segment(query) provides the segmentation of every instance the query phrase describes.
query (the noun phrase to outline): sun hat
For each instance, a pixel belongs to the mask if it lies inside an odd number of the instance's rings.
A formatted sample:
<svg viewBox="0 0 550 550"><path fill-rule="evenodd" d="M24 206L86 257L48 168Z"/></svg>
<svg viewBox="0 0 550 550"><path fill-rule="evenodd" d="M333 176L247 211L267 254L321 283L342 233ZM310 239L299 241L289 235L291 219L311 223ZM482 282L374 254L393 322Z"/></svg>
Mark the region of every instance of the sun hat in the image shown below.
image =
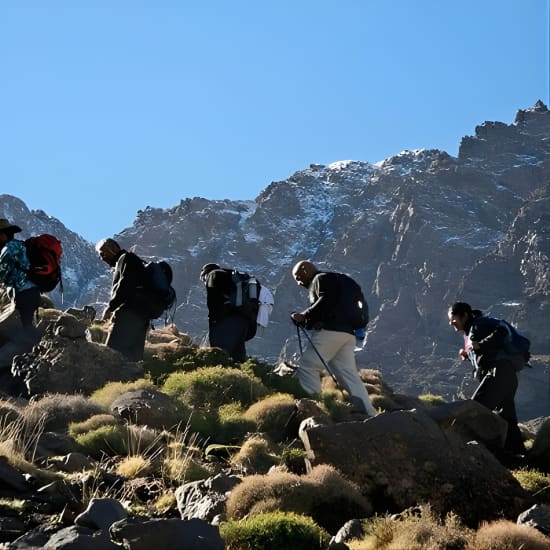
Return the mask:
<svg viewBox="0 0 550 550"><path fill-rule="evenodd" d="M16 233L21 232L22 230L19 226L12 224L6 219L4 218L0 218L0 231Z"/></svg>

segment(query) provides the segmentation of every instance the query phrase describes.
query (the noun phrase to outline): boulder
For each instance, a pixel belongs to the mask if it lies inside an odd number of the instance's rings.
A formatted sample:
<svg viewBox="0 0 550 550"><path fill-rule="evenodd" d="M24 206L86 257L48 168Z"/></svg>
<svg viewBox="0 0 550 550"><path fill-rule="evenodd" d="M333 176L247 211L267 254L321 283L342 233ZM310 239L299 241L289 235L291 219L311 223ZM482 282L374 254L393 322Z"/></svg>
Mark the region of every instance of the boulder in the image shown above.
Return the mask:
<svg viewBox="0 0 550 550"><path fill-rule="evenodd" d="M190 519L197 518L211 522L217 516L225 511L225 503L231 490L241 482L241 478L235 475L219 474L215 476L204 480L187 483L177 488L175 492L178 510L182 519Z"/></svg>
<svg viewBox="0 0 550 550"><path fill-rule="evenodd" d="M537 504L523 512L518 516L517 523L519 525L527 525L535 528L546 536L550 537L550 506L546 505Z"/></svg>
<svg viewBox="0 0 550 550"><path fill-rule="evenodd" d="M413 410L385 413L364 422L354 422L304 429L301 435L308 457L309 466L323 463L330 464L337 468L349 479L358 485L363 495L370 500L377 512L400 511L420 503L429 502L434 512L443 514L453 511L468 524L473 525L484 520L515 517L533 503L533 499L507 470L481 445L473 443L467 444L454 434L445 431L425 413Z"/></svg>
<svg viewBox="0 0 550 550"><path fill-rule="evenodd" d="M187 521L179 519L159 519L129 518L113 524L110 530L112 540L124 545L125 550L156 550L163 548L177 550L224 550L224 543L219 534L218 528L198 519L194 519Z"/></svg>
<svg viewBox="0 0 550 550"><path fill-rule="evenodd" d="M145 425L152 428L168 429L176 425L178 421L176 406L171 397L166 394L154 389L143 389L125 393L118 397L112 404L110 409L113 414L130 422L141 425Z"/></svg>
<svg viewBox="0 0 550 550"><path fill-rule="evenodd" d="M89 503L87 509L75 518L76 525L106 532L108 531L112 524L127 517L127 512L121 503L115 499L109 498L92 498Z"/></svg>
<svg viewBox="0 0 550 550"><path fill-rule="evenodd" d="M12 364L12 374L24 382L30 396L48 393L61 393L72 394L77 390L88 395L110 381L131 381L143 376L143 369L138 364L126 361L120 353L102 345L87 341L85 337L85 325L71 316L64 314L59 320L50 326L38 344L34 346L31 352L16 357Z"/></svg>

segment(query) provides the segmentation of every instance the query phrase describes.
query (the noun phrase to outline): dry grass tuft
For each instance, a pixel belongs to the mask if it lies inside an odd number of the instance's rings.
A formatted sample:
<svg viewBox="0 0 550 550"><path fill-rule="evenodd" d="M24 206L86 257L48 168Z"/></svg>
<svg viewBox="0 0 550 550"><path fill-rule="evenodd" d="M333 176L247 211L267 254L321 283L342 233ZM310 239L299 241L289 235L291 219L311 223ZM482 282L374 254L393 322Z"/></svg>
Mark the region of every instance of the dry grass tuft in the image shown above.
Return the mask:
<svg viewBox="0 0 550 550"><path fill-rule="evenodd" d="M258 431L267 433L272 438L276 441L283 441L285 437L287 425L295 410L295 399L292 395L279 393L267 397L251 405L245 413L244 418L255 423Z"/></svg>
<svg viewBox="0 0 550 550"><path fill-rule="evenodd" d="M233 466L239 468L244 472L249 474L256 473L264 473L268 471L270 467L279 463L279 459L276 454L274 446L270 440L260 435L254 435L243 443L239 452L232 456L230 461Z"/></svg>
<svg viewBox="0 0 550 550"><path fill-rule="evenodd" d="M482 525L474 535L471 543L466 550L550 550L550 539L534 528L524 525L518 525L510 521L504 520L494 522Z"/></svg>
<svg viewBox="0 0 550 550"><path fill-rule="evenodd" d="M522 468L511 472L525 490L535 497L537 502L543 504L550 504L550 474L540 472L539 470L527 468Z"/></svg>
<svg viewBox="0 0 550 550"><path fill-rule="evenodd" d="M435 517L432 513L429 506L420 506L420 513L416 510L404 513L397 519L386 516L370 518L363 523L365 535L361 540L355 540L347 543L351 550L465 550L470 540L472 532L461 524L456 516L449 514L443 521Z"/></svg>
<svg viewBox="0 0 550 550"><path fill-rule="evenodd" d="M152 460L142 455L134 455L125 457L117 464L116 473L126 478L131 479L149 475L153 473L153 469Z"/></svg>
<svg viewBox="0 0 550 550"><path fill-rule="evenodd" d="M85 421L70 423L68 427L68 432L71 437L76 437L81 434L94 430L103 426L110 426L120 423L112 414L99 414L91 417Z"/></svg>
<svg viewBox="0 0 550 550"><path fill-rule="evenodd" d="M65 432L71 422L79 422L87 419L93 416L104 412L103 407L81 395L55 394L50 394L32 402L21 411L26 423L30 426L34 426L38 422L43 421L45 431L50 431Z"/></svg>

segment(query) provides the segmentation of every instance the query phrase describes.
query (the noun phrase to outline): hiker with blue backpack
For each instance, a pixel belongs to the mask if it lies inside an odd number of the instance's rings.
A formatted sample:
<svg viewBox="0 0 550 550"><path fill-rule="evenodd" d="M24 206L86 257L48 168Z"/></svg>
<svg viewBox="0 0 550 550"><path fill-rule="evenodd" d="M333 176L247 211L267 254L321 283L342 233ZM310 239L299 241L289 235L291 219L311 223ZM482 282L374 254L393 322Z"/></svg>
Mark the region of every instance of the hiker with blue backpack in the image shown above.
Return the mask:
<svg viewBox="0 0 550 550"><path fill-rule="evenodd" d="M474 369L476 377L480 383L471 399L494 411L509 425L503 450L513 455L525 455L525 447L517 422L517 417L514 399L518 385L517 372L527 364L529 359L529 340L505 321L484 315L480 310L472 309L470 305L464 302L456 302L449 308L448 315L449 323L455 331L463 333L464 345L458 353L463 360L469 359Z"/></svg>
<svg viewBox="0 0 550 550"><path fill-rule="evenodd" d="M356 330L365 326L368 321L367 307L359 285L350 277L344 274L331 272L322 272L311 262L303 260L295 264L292 274L297 284L308 289L310 306L302 312L293 312L290 317L294 323L307 337L309 345L302 355L297 375L301 386L308 394L318 394L321 390L320 375L324 367L337 383L349 393L351 403L358 411L374 417L377 413L371 402L365 386L358 374L355 360Z"/></svg>

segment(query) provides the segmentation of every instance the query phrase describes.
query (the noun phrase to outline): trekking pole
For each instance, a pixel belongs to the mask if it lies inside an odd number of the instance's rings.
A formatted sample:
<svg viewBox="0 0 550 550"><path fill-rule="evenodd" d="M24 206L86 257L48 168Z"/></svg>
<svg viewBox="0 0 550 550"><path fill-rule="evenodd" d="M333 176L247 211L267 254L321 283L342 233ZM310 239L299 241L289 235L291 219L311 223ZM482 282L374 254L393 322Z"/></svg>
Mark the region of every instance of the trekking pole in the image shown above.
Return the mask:
<svg viewBox="0 0 550 550"><path fill-rule="evenodd" d="M309 342L312 348L316 353L325 368L335 383L340 390L341 388L336 377L329 367L327 363L322 356L316 347L313 343L308 333L304 327L297 325L298 331L298 335L300 334L299 330L301 329L305 335ZM300 346L301 348L301 342L299 338Z"/></svg>
<svg viewBox="0 0 550 550"><path fill-rule="evenodd" d="M297 334L298 342L299 346L300 354L303 355L303 349L299 325L296 325Z"/></svg>

